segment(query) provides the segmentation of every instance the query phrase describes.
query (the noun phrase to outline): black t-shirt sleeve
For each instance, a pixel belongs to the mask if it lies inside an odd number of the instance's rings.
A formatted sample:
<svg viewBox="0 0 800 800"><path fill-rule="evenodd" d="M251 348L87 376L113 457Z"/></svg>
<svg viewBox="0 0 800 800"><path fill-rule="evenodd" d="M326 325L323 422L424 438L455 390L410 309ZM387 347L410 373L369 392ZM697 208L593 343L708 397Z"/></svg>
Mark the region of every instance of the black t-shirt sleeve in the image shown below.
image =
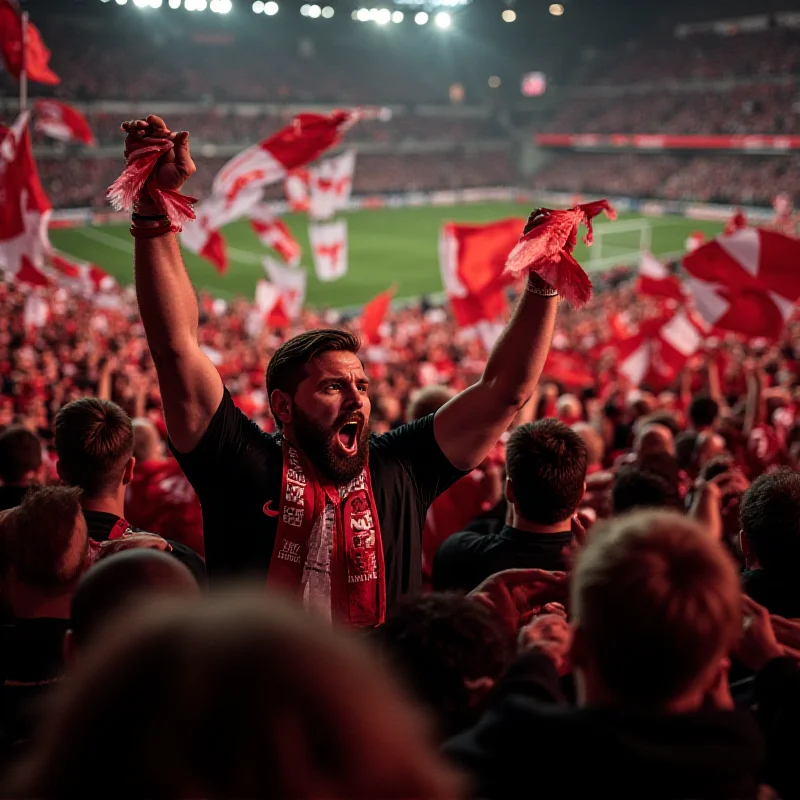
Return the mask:
<svg viewBox="0 0 800 800"><path fill-rule="evenodd" d="M222 485L231 481L238 473L250 480L253 474L254 458L261 464L264 444L270 437L266 434L235 405L226 387L219 406L202 438L191 452L179 453L170 442L170 448L184 473L202 501L203 495L219 492Z"/></svg>
<svg viewBox="0 0 800 800"><path fill-rule="evenodd" d="M459 479L468 473L453 466L441 450L434 433L434 414L425 417L402 426L373 439L371 449L372 453L382 457L394 458L399 462L410 479L419 502L425 507L429 506L434 499Z"/></svg>

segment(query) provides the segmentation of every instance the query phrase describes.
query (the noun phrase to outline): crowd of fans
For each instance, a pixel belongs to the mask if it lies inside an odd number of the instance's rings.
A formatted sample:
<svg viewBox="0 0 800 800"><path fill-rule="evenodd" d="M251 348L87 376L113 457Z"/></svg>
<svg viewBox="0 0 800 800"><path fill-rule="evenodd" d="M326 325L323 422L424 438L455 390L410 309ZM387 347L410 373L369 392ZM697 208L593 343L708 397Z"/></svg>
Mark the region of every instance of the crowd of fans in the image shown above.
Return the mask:
<svg viewBox="0 0 800 800"><path fill-rule="evenodd" d="M534 189L593 193L707 202L769 206L777 193L785 193L792 198L797 198L800 191L800 159L795 156L766 157L732 156L657 155L622 153L600 154L578 153L560 153L549 160L533 178Z"/></svg>

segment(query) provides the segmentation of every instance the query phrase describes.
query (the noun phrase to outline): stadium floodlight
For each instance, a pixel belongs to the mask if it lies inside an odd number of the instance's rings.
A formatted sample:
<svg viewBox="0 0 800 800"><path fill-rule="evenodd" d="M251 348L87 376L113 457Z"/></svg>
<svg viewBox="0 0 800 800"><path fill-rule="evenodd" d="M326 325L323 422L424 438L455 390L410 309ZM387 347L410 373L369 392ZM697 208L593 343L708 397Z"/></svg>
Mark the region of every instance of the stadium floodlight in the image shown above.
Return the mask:
<svg viewBox="0 0 800 800"><path fill-rule="evenodd" d="M319 5L314 4L309 7L308 16L312 18L317 18L321 16L321 9Z"/></svg>
<svg viewBox="0 0 800 800"><path fill-rule="evenodd" d="M101 2L106 3L110 2L110 0L101 0Z"/></svg>
<svg viewBox="0 0 800 800"><path fill-rule="evenodd" d="M516 21L516 12L511 9L507 9L502 12L502 18L504 22L510 23Z"/></svg>
<svg viewBox="0 0 800 800"><path fill-rule="evenodd" d="M148 0L133 0L134 5L141 8L141 7L145 7L149 5L149 4Z"/></svg>
<svg viewBox="0 0 800 800"><path fill-rule="evenodd" d="M199 11L205 11L208 6L207 0L195 0L195 9Z"/></svg>
<svg viewBox="0 0 800 800"><path fill-rule="evenodd" d="M371 8L369 11L369 18L373 21L377 21L378 16L379 12L379 9L375 8Z"/></svg>
<svg viewBox="0 0 800 800"><path fill-rule="evenodd" d="M268 0L268 2L264 3L264 13L269 16L273 16L277 14L279 10L279 4L273 0Z"/></svg>
<svg viewBox="0 0 800 800"><path fill-rule="evenodd" d="M330 6L326 6L322 8L322 17L328 19L332 18L334 15L334 8Z"/></svg>
<svg viewBox="0 0 800 800"><path fill-rule="evenodd" d="M116 3L119 5L125 5L127 2L127 0L116 0Z"/></svg>
<svg viewBox="0 0 800 800"><path fill-rule="evenodd" d="M423 25L427 23L429 19L429 14L423 11L419 11L414 17L415 23L419 25Z"/></svg>
<svg viewBox="0 0 800 800"><path fill-rule="evenodd" d="M404 19L404 12L397 10L392 12L391 19L393 23L401 23Z"/></svg>
<svg viewBox="0 0 800 800"><path fill-rule="evenodd" d="M181 0L168 0L168 4L171 9L176 9L180 8L181 4Z"/></svg>
<svg viewBox="0 0 800 800"><path fill-rule="evenodd" d="M308 16L309 14L310 5L309 4L305 4L301 6L300 10L300 14L303 16Z"/></svg>
<svg viewBox="0 0 800 800"><path fill-rule="evenodd" d="M495 89L500 87L501 81L500 77L496 76L491 76L488 80L489 87Z"/></svg>
<svg viewBox="0 0 800 800"><path fill-rule="evenodd" d="M367 22L370 18L370 13L369 9L365 8L359 8L356 15L358 20L362 22Z"/></svg>
<svg viewBox="0 0 800 800"><path fill-rule="evenodd" d="M380 25L385 25L389 23L391 19L391 13L389 9L383 8L378 10L378 12L375 18L375 22Z"/></svg>
<svg viewBox="0 0 800 800"><path fill-rule="evenodd" d="M438 12L435 16L434 21L436 26L442 29L446 29L450 27L451 23L451 17L449 13L445 12Z"/></svg>
<svg viewBox="0 0 800 800"><path fill-rule="evenodd" d="M149 0L149 3L150 7L156 9L161 7L162 5L162 0Z"/></svg>
<svg viewBox="0 0 800 800"><path fill-rule="evenodd" d="M549 13L554 16L562 16L564 13L564 6L559 3L554 3L549 6Z"/></svg>
<svg viewBox="0 0 800 800"><path fill-rule="evenodd" d="M232 8L232 0L216 0L216 12L222 14L226 14L231 12Z"/></svg>
<svg viewBox="0 0 800 800"><path fill-rule="evenodd" d="M257 14L264 12L265 8L265 3L261 0L255 0L252 5L252 11Z"/></svg>

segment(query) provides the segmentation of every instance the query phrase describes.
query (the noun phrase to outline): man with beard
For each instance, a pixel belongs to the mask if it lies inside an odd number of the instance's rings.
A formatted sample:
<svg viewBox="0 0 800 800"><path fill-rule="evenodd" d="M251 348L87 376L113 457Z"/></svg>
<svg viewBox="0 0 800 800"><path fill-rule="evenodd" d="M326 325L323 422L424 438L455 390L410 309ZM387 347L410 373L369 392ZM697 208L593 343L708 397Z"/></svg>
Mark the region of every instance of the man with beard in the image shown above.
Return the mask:
<svg viewBox="0 0 800 800"><path fill-rule="evenodd" d="M269 402L278 427L277 435L265 434L235 406L218 373L197 343L198 304L168 220L145 188L137 201L131 231L135 239L136 289L145 332L156 365L171 447L200 499L203 511L207 566L211 579L254 572L301 597L306 607L355 627L382 624L388 604L421 588L421 535L426 512L434 498L483 460L533 392L549 348L557 307L556 293L540 279L532 276L512 319L490 356L482 379L430 415L381 436L369 437L369 381L358 355L358 338L340 330L313 330L294 337L279 348L269 363L266 381ZM194 171L186 132L171 133L159 117L125 123L126 153L168 139L175 145L164 154L149 179L151 187L177 191Z"/></svg>

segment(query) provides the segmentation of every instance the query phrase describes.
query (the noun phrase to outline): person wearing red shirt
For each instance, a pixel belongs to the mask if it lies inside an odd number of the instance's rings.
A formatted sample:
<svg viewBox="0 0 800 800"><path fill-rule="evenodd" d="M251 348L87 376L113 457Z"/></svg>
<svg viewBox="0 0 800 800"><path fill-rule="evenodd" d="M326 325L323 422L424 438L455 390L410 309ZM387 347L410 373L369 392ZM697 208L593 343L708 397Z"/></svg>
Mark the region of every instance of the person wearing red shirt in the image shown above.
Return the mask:
<svg viewBox="0 0 800 800"><path fill-rule="evenodd" d="M135 469L125 497L125 517L134 526L163 536L186 545L200 555L204 556L202 513L199 501L189 482L174 459L164 457L162 441L155 427L148 419L133 420Z"/></svg>

